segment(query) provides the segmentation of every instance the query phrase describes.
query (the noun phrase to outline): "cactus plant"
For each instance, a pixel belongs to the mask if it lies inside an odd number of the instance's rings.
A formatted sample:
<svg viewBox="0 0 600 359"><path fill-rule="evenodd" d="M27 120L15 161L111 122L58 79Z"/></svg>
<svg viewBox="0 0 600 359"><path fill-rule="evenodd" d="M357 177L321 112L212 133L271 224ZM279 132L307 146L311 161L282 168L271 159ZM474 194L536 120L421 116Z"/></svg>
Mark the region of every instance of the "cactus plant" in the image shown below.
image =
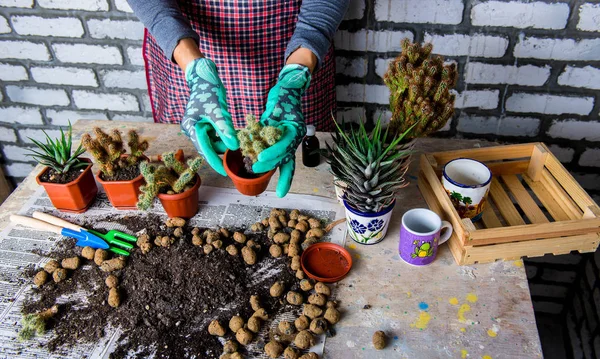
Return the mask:
<svg viewBox="0 0 600 359"><path fill-rule="evenodd" d="M406 38L402 42L402 53L395 60L390 63L388 70L384 76L384 81L390 90L390 108L392 112L390 127L397 133L403 133L412 126L416 124L407 138L424 137L442 128L453 114L455 97L450 91L456 84L457 78L456 64L445 65L442 56L432 55L433 46L429 42L421 46L417 43L412 43Z"/></svg>
<svg viewBox="0 0 600 359"><path fill-rule="evenodd" d="M244 162L246 170L251 174L253 173L252 166L258 159L258 154L268 147L273 145L280 139L282 134L281 130L276 127L270 126L264 126L258 121L256 119L254 115L250 114L246 116L246 127L238 131L237 135L240 145L241 152L244 157Z"/></svg>
<svg viewBox="0 0 600 359"><path fill-rule="evenodd" d="M172 194L184 192L190 185L202 163L202 158L198 157L188 160L187 165L177 160L173 151L162 155L162 160L164 164L157 167L150 164L146 161L140 162L140 171L146 182L145 186L140 187L141 193L138 200L137 207L142 210L147 210L152 206L154 199L161 191Z"/></svg>
<svg viewBox="0 0 600 359"><path fill-rule="evenodd" d="M96 137L94 140L90 134L84 134L82 137L82 144L86 149L96 160L103 175L109 178L114 176L117 170L137 165L144 156L144 152L148 149L149 145L147 140L140 140L138 133L133 129L128 132L130 153L126 158L122 157L126 152L121 134L118 129L114 129L108 134L104 132L98 126L93 130Z"/></svg>

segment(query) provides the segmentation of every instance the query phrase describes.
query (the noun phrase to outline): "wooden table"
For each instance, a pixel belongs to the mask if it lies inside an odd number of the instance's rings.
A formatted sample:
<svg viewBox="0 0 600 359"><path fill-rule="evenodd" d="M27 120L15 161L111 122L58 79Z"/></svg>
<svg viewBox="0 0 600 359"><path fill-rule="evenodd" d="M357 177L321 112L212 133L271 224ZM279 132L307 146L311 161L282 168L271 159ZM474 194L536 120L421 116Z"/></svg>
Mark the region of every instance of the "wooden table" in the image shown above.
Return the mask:
<svg viewBox="0 0 600 359"><path fill-rule="evenodd" d="M401 216L408 209L427 206L416 185L419 161L414 161L408 174L411 184L400 192L386 239L377 245L365 246L348 241L347 247L353 255L354 265L348 277L333 286L344 318L335 328L338 335L326 339L325 357L333 359L366 358L533 358L542 356L525 270L521 260L459 267L455 263L448 248L442 246L435 262L426 267L413 267L403 262L398 256L397 249ZM80 121L73 127L77 138L97 125L105 129L118 128L124 131L133 127L152 142L148 154L153 155L180 148L189 154L196 153L190 141L180 133L178 125L141 124L110 121ZM335 194L331 176L325 162L315 168L305 168L301 163L300 151L298 151L296 173L290 192L334 198ZM9 214L18 211L36 189L35 176L41 168L36 168L0 207L0 230L6 226ZM479 141L447 139L419 139L416 150L430 152L490 145ZM221 177L205 165L200 170L203 184L224 187L233 187L231 180ZM385 351L375 351L370 342L375 330L384 330L390 341ZM273 191L278 178L275 174L268 189ZM322 144L328 135L318 134Z"/></svg>

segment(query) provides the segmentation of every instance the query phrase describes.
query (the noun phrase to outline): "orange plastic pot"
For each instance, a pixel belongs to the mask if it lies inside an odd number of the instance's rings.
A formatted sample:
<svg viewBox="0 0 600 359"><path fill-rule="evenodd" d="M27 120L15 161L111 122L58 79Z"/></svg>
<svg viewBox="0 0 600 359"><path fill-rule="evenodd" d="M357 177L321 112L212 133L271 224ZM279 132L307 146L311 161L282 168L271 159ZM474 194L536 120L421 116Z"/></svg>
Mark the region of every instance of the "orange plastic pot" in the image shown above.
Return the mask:
<svg viewBox="0 0 600 359"><path fill-rule="evenodd" d="M133 210L137 209L138 198L141 192L139 188L146 182L141 174L137 177L131 180L125 181L106 181L101 178L101 171L97 171L96 178L98 182L102 185L107 196L114 208L121 210ZM122 157L126 157L129 155L122 155ZM144 160L148 160L145 156Z"/></svg>
<svg viewBox="0 0 600 359"><path fill-rule="evenodd" d="M159 199L169 218L178 217L188 219L194 216L198 211L199 205L198 196L198 192L201 182L200 176L196 175L195 178L195 185L190 189L178 194L158 194Z"/></svg>
<svg viewBox="0 0 600 359"><path fill-rule="evenodd" d="M92 161L86 158L81 158L81 160L89 164L76 180L64 184L45 182L41 181L42 175L50 169L47 166L36 178L37 183L44 187L54 207L60 211L72 213L80 213L84 212L90 207L94 200L98 190L92 171Z"/></svg>
<svg viewBox="0 0 600 359"><path fill-rule="evenodd" d="M248 196L255 196L265 191L273 174L274 174L275 170L267 172L256 178L244 178L239 174L246 171L244 169L243 157L240 150L233 151L227 150L224 155L224 167L227 174L233 182L237 190L241 193Z"/></svg>

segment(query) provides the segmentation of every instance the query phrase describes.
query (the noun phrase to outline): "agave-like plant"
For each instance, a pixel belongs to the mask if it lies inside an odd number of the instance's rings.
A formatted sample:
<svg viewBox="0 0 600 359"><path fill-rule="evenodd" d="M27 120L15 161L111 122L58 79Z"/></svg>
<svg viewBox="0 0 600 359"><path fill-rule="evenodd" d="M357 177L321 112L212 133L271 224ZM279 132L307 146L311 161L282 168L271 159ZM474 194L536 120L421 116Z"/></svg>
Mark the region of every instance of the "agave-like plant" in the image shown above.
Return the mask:
<svg viewBox="0 0 600 359"><path fill-rule="evenodd" d="M401 143L412 127L401 134L396 134L384 129L379 118L371 133L367 132L363 123L356 129L345 131L336 123L338 131L332 134L332 145L326 144L327 148L324 155L331 167L330 171L336 179L336 185L340 184L344 187L345 193L344 198L350 206L362 212L369 213L376 213L388 207L393 201L398 190L408 185L404 177L409 165L409 158L411 151L402 148Z"/></svg>
<svg viewBox="0 0 600 359"><path fill-rule="evenodd" d="M28 156L34 158L37 162L54 170L56 174L62 174L66 173L70 170L88 166L89 164L77 158L86 150L80 145L72 153L72 127L69 121L67 134L60 128L61 136L55 140L51 139L47 133L43 131L46 137L46 143L29 138L37 147L37 149L30 149Z"/></svg>

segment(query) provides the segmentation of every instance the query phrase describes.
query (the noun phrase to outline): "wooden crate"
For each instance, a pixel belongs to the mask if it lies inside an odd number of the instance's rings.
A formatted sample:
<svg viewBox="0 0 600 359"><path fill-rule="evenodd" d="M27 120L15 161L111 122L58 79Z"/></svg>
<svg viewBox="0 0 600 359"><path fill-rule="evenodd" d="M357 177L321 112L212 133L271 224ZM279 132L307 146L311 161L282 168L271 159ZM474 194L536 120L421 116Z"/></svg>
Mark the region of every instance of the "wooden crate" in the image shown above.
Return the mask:
<svg viewBox="0 0 600 359"><path fill-rule="evenodd" d="M595 252L600 240L600 208L581 187L543 143L531 143L424 154L420 158L419 188L430 208L452 223L455 232L447 243L458 265L489 262L497 260L514 260L524 256L535 257L547 254L564 254L572 251ZM446 193L440 181L443 166L451 160L460 157L472 158L484 162L492 170L493 178L487 203L481 221L473 222L469 219L461 219Z"/></svg>

